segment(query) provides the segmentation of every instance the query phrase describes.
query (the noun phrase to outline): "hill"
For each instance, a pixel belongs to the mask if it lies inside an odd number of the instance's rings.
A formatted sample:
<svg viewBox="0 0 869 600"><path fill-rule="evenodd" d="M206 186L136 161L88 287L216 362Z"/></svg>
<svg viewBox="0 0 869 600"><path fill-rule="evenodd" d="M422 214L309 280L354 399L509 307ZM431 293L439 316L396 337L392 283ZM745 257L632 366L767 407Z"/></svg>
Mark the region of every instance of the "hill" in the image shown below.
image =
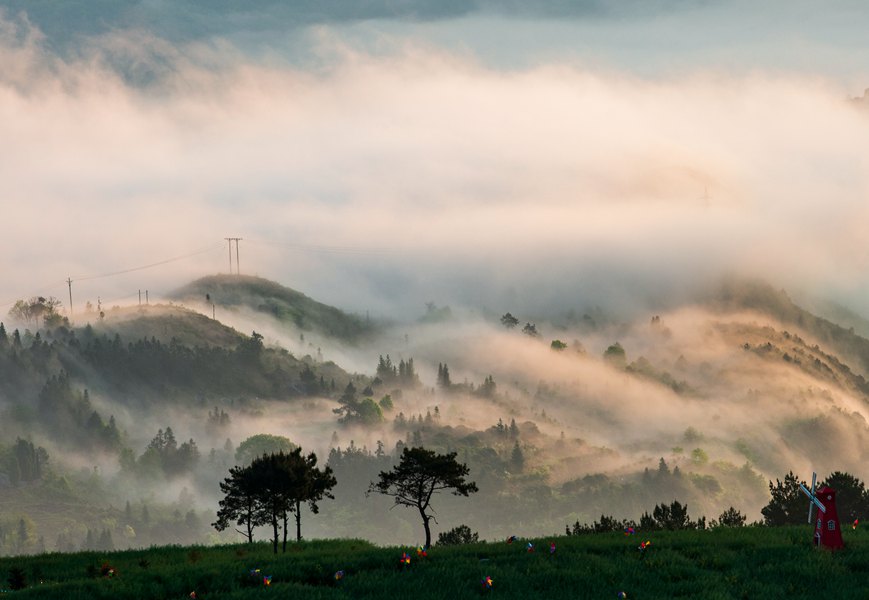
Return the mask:
<svg viewBox="0 0 869 600"><path fill-rule="evenodd" d="M496 542L429 548L426 557L419 557L413 547L375 547L361 540L319 540L291 544L286 554L273 555L268 544L203 547L153 547L148 550L0 558L0 571L6 579L13 569L25 587L19 591L0 590L0 595L24 599L65 600L172 598L239 600L262 597L264 593L305 599L466 598L495 597L526 600L530 598L569 599L633 598L664 600L681 597L711 600L739 598L834 598L840 600L865 599L865 587L861 585L869 559L869 536L863 531L845 531L846 548L834 554L812 548L809 526L775 528L751 527L690 531L667 531L627 536L617 532L582 536L521 538L515 543ZM403 567L398 564L403 551L411 555L411 563ZM637 548L641 541L652 542L645 551ZM491 590L481 581L490 576Z"/></svg>
<svg viewBox="0 0 869 600"><path fill-rule="evenodd" d="M710 305L720 310L748 309L760 312L773 317L782 323L799 328L817 340L843 355L844 362L852 364L865 376L869 374L869 340L856 333L853 326L846 328L827 319L815 315L794 303L784 290L776 290L766 282L731 279L722 284L713 296L706 299ZM853 314L844 312L840 309L838 314L849 321L860 323L864 321Z"/></svg>
<svg viewBox="0 0 869 600"><path fill-rule="evenodd" d="M330 337L350 342L354 342L374 332L375 328L363 319L346 313L337 308L315 301L302 293L269 280L252 276L230 275L215 275L201 278L173 292L170 296L180 301L202 303L206 301L206 295L217 307L235 310L245 308L274 318L283 324L290 325L302 331L315 331Z"/></svg>
<svg viewBox="0 0 869 600"><path fill-rule="evenodd" d="M95 314L85 315L86 320L95 333L114 337L117 333L123 340L155 339L168 344L173 339L182 345L194 347L214 347L233 348L243 340L246 336L214 319L184 307L170 304L151 304L133 307L116 307L104 312L105 316L101 319ZM77 330L82 331L82 326Z"/></svg>

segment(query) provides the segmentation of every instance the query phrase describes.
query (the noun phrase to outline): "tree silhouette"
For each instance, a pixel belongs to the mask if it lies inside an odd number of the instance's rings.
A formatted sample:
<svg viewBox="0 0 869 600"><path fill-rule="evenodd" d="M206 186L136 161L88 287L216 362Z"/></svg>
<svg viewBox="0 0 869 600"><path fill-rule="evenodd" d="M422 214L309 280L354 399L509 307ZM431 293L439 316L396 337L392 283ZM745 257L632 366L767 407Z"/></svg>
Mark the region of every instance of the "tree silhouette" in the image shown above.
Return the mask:
<svg viewBox="0 0 869 600"><path fill-rule="evenodd" d="M292 499L295 503L291 511L295 512L297 541L301 541L301 505L306 502L312 513L317 514L319 510L318 502L324 498L335 499L330 490L338 483L330 466L326 466L322 472L316 467L317 461L316 455L312 453L305 457L301 457L301 449L299 448L289 455L289 465L294 475L293 479L298 483L297 487L293 490ZM285 525L284 540L284 550L286 545L286 527Z"/></svg>
<svg viewBox="0 0 869 600"><path fill-rule="evenodd" d="M500 319L501 324L508 329L514 329L520 321L509 312L505 313Z"/></svg>
<svg viewBox="0 0 869 600"><path fill-rule="evenodd" d="M235 466L229 470L230 476L220 483L221 492L225 495L223 499L219 501L218 520L211 525L219 531L225 530L232 522L245 527L245 531L236 530L247 538L248 543L253 543L253 531L256 526L262 525L264 516L257 500L257 491L250 470L245 467Z"/></svg>
<svg viewBox="0 0 869 600"><path fill-rule="evenodd" d="M866 509L869 504L864 484L861 480L846 472L837 471L830 474L818 487L829 486L837 491L836 500L838 513L843 522L851 521L866 515Z"/></svg>
<svg viewBox="0 0 869 600"><path fill-rule="evenodd" d="M740 527L744 526L746 520L746 516L736 509L731 506L719 516L718 523L720 526L727 527Z"/></svg>
<svg viewBox="0 0 869 600"><path fill-rule="evenodd" d="M478 491L476 484L465 480L469 472L467 465L456 462L457 453L439 454L421 447L403 448L400 462L390 471L380 471L379 480L370 484L368 494L372 491L393 497L396 505L411 507L417 509L422 519L425 532L425 546L429 547L431 543L430 521L433 517L430 505L433 495L443 490L451 490L452 495L465 496Z"/></svg>
<svg viewBox="0 0 869 600"><path fill-rule="evenodd" d="M677 530L691 528L691 524L687 510L687 504L683 505L675 499L670 505L662 504L656 506L653 510L652 515L659 528L669 530Z"/></svg>
<svg viewBox="0 0 869 600"><path fill-rule="evenodd" d="M808 513L808 499L801 491L799 487L801 482L805 486L805 481L799 481L793 473L789 472L785 477L783 482L777 479L775 486L770 480L769 487L771 498L770 502L761 509L765 524L769 526L792 525L805 523Z"/></svg>

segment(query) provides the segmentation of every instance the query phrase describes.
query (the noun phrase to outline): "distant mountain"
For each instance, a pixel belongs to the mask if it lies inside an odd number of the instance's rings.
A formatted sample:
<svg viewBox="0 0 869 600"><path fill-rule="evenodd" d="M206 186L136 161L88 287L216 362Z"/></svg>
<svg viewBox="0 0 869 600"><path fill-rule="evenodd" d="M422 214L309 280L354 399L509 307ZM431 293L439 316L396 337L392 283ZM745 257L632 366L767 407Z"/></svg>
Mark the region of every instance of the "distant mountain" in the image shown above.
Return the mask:
<svg viewBox="0 0 869 600"><path fill-rule="evenodd" d="M777 290L765 282L730 279L723 283L714 295L706 300L714 308L728 310L748 309L766 314L785 324L793 325L842 355L845 362L851 364L865 376L869 375L869 340L855 333L854 327L846 328L824 318L815 315L794 303L784 290Z"/></svg>
<svg viewBox="0 0 869 600"><path fill-rule="evenodd" d="M375 328L364 319L344 312L337 308L315 301L302 293L269 280L252 276L230 275L215 275L199 279L173 292L172 298L182 301L206 302L206 296L218 307L231 309L246 308L269 315L282 322L293 326L303 331L316 331L330 337L353 342L374 332Z"/></svg>

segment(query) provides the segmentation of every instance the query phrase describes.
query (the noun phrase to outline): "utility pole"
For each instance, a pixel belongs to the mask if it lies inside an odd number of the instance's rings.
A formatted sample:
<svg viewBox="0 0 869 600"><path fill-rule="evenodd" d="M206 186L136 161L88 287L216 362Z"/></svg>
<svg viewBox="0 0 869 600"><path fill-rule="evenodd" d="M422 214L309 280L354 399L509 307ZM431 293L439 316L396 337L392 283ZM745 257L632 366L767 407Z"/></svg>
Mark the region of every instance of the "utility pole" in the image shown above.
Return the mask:
<svg viewBox="0 0 869 600"><path fill-rule="evenodd" d="M73 315L73 306L72 297L71 286L72 282L71 278L68 277L67 281L69 289L69 299L70 305L69 303L70 311L70 321L72 321Z"/></svg>
<svg viewBox="0 0 869 600"><path fill-rule="evenodd" d="M138 292L138 303L140 307L141 305L141 289L139 289Z"/></svg>
<svg viewBox="0 0 869 600"><path fill-rule="evenodd" d="M232 274L232 251L232 242L235 241L236 253L236 266L237 274L240 274L239 261L239 249L238 242L244 238L238 237L227 237L223 239L227 239L229 246L229 254L230 274Z"/></svg>

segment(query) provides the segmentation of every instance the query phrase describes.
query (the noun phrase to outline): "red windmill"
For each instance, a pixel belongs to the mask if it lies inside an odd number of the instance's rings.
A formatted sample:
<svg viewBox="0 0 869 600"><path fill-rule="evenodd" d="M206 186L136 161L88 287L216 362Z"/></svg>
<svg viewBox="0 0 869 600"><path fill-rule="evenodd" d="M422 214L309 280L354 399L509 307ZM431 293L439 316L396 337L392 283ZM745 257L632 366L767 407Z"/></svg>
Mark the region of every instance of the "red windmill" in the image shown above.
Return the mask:
<svg viewBox="0 0 869 600"><path fill-rule="evenodd" d="M816 475L813 471L812 486L811 492L801 483L800 488L810 499L808 522L812 524L812 512L814 505L820 509L815 525L814 540L816 546L828 548L832 550L840 549L844 546L841 534L841 529L835 501L836 490L826 486L815 492Z"/></svg>

